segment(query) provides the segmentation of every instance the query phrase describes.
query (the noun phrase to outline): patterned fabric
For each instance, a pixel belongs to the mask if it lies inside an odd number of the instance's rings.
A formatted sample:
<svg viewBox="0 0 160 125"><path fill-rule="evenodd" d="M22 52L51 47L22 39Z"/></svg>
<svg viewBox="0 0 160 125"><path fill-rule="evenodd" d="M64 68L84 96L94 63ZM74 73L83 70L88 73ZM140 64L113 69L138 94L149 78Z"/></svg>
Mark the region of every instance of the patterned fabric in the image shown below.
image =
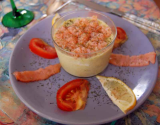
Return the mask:
<svg viewBox="0 0 160 125"><path fill-rule="evenodd" d="M33 11L35 15L35 19L31 23L25 27L17 29L7 28L3 27L0 21L0 124L11 125L15 124L22 125L61 125L43 118L34 113L27 108L17 97L13 90L9 80L8 69L10 55L16 43L20 36L26 32L29 28L39 21L40 18L44 13L45 15L48 4L48 0L43 0L44 4L36 6L29 6L25 0L14 0L18 8L25 8ZM157 81L152 93L142 106L139 109L127 116L111 123L105 124L106 125L125 125L156 125L160 124L160 71L159 73ZM92 0L97 3L111 8L118 9L121 11L137 15L137 16L145 18L153 21L159 23L160 21L160 12L158 8L152 0ZM160 64L160 36L150 32L141 29L143 33L147 36L153 45L156 51L158 58ZM4 0L6 1L1 1L0 6L0 19L1 21L3 15L11 10L11 8L9 0ZM82 5L72 5L67 6L63 11L71 11L77 9L82 9L86 8ZM39 0L31 0L36 3Z"/></svg>

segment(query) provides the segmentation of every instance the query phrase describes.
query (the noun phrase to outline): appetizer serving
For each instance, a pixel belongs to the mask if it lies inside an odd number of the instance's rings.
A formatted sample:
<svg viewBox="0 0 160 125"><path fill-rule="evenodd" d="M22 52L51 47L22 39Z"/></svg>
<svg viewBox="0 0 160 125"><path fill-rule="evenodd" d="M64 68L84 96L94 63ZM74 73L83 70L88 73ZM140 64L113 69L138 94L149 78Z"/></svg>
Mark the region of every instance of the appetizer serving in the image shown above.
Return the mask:
<svg viewBox="0 0 160 125"><path fill-rule="evenodd" d="M72 75L80 77L88 77L93 76L101 72L107 67L114 43L114 41L116 37L116 28L114 24L109 17L99 14L93 12L90 16L91 17L80 17L70 18L70 15L65 16L61 18L53 25L52 30L52 35L56 51L61 64L64 69L65 70ZM97 18L98 15L98 20Z"/></svg>
<svg viewBox="0 0 160 125"><path fill-rule="evenodd" d="M18 71L12 72L16 79L22 82L32 82L41 80L45 80L55 74L59 73L62 66L69 74L80 77L88 77L96 75L103 71L107 67L108 63L112 64L116 66L123 66L137 67L146 66L150 64L150 63L154 64L156 60L156 52L150 52L145 54L132 56L112 53L113 49L119 47L127 41L128 37L124 29L120 27L116 28L113 22L106 16L99 14L93 12L90 16L70 18L70 14L61 18L55 23L55 19L52 20L52 24L54 24L52 28L52 36L54 43L55 48L47 44L46 42L39 38L31 38L29 45L29 49L35 54L43 58L50 59L54 59L58 57L60 64L50 65L45 68L41 68L34 71ZM56 95L57 107L64 111L70 111L83 110L86 106L88 94L90 89L90 82L85 79L81 79L77 78L68 82L58 89ZM112 101L116 105L126 114L130 110L134 108L136 104L136 98L134 93L124 82L119 79L113 77L101 76L96 76L102 85L102 86ZM117 37L116 34L116 29L117 31Z"/></svg>

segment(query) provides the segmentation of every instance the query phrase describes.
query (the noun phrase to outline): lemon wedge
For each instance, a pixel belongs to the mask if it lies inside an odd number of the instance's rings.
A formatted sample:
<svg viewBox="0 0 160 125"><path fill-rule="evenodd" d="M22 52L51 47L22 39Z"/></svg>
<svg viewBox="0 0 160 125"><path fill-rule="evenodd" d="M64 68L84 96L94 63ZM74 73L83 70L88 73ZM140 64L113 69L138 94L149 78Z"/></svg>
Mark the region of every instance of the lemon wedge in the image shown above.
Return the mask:
<svg viewBox="0 0 160 125"><path fill-rule="evenodd" d="M128 87L125 83L118 79L113 77L97 76L96 76L100 82L101 82L102 86L108 95L115 105L117 105L125 114L130 110L134 108L136 104L136 98L134 93L131 88Z"/></svg>
<svg viewBox="0 0 160 125"><path fill-rule="evenodd" d="M58 13L56 13L52 20L52 25L61 17Z"/></svg>

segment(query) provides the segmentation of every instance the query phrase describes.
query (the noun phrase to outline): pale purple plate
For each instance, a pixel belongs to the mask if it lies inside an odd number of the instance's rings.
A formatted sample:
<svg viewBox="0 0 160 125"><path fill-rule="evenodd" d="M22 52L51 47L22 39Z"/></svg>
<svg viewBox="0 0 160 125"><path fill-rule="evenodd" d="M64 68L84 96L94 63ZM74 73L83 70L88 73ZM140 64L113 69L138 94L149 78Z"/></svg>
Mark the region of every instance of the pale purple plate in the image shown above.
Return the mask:
<svg viewBox="0 0 160 125"><path fill-rule="evenodd" d="M28 44L32 38L41 38L51 45L53 46L51 35L51 23L53 16L49 16L49 17L41 21L28 30L19 40L16 45L12 54L10 61L9 73L12 86L17 95L24 104L34 112L43 117L53 121L66 124L85 125L91 125L96 124L107 123L125 116L119 108L113 104L102 87L99 81L95 77L87 78L91 84L91 88L89 92L89 99L88 97L86 108L82 110L71 112L65 112L57 108L56 101L56 95L57 91L61 86L70 81L77 78L66 73L62 68L60 73L55 75L44 81L40 81L31 83L23 83L16 80L12 73L15 71L33 70L53 64L59 63L58 58L50 60L48 59L44 59L32 53L29 49ZM128 112L128 114L132 112L140 106L147 98L151 92L155 84L157 76L158 70L158 62L156 58L156 63L148 66L142 67L120 67L109 65L103 72L98 75L107 76L113 76L118 78L124 81L134 92L136 96L137 100L137 105L132 111ZM126 43L119 48L114 51L114 53L119 53L127 55L134 55L143 54L154 51L154 49L152 45L145 35L136 27L130 23L116 16L110 14L106 14L111 18L112 18L116 26L122 27L126 32L129 38Z"/></svg>

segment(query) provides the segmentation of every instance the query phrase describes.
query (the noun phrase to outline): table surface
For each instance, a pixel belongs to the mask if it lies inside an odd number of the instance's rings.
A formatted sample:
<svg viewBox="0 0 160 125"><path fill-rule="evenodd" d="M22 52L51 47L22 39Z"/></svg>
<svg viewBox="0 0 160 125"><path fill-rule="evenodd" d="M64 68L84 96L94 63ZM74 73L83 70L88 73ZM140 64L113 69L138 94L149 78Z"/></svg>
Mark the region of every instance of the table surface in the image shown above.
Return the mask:
<svg viewBox="0 0 160 125"><path fill-rule="evenodd" d="M25 4L25 0L15 0L16 4L18 8L25 8L33 11L35 15L34 20L30 24L25 27L16 29L3 27L0 21L0 124L5 124L11 125L15 124L22 125L61 125L43 118L34 113L27 108L18 98L14 92L10 83L9 78L8 71L9 59L12 51L14 47L20 36L26 32L29 28L39 21L43 14L45 14L48 6L48 0L43 0L45 4L37 6L30 6ZM160 124L160 73L159 71L157 81L155 86L152 92L148 98L143 105L138 108L137 110L125 117L111 123L105 124L108 125L136 125L156 125ZM97 3L111 8L118 9L124 12L134 14L140 17L151 20L155 22L160 23L160 11L156 5L153 0L91 0ZM148 38L154 47L158 57L158 61L160 64L160 36L142 29L140 29ZM0 19L1 21L3 15L11 10L10 4L9 0L0 1ZM71 4L60 11L68 11L86 9L83 5L75 5ZM33 0L36 1L38 0ZM159 70L160 72L160 67Z"/></svg>

